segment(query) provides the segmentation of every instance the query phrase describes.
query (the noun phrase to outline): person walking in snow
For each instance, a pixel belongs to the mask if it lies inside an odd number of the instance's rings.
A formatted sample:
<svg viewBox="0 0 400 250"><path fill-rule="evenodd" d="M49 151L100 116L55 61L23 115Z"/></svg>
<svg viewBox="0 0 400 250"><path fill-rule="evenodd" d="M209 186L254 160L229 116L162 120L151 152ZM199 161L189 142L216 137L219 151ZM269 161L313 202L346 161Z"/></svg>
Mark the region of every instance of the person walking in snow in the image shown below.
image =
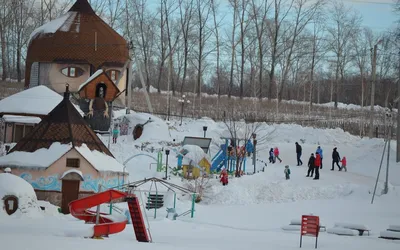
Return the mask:
<svg viewBox="0 0 400 250"><path fill-rule="evenodd" d="M290 173L291 175L290 169L288 165L286 165L285 168L284 172L286 180L289 180L290 178Z"/></svg>
<svg viewBox="0 0 400 250"><path fill-rule="evenodd" d="M278 159L281 163L282 161L279 157L279 151L278 147L275 147L274 149L274 153L273 151L275 158L276 159Z"/></svg>
<svg viewBox="0 0 400 250"><path fill-rule="evenodd" d="M344 155L341 161L339 161L343 164L342 165L341 169L344 169L346 173L347 171L347 160L345 156Z"/></svg>
<svg viewBox="0 0 400 250"><path fill-rule="evenodd" d="M113 134L113 143L114 145L117 141L117 137L118 138L120 132L118 126L119 125L115 125L115 126L112 132Z"/></svg>
<svg viewBox="0 0 400 250"><path fill-rule="evenodd" d="M341 167L340 167L339 163L341 159L339 154L337 150L337 148L336 146L333 150L332 155L332 166L331 171L334 171L334 166L335 162L338 167L339 169L339 171L341 171Z"/></svg>
<svg viewBox="0 0 400 250"><path fill-rule="evenodd" d="M274 150L272 147L269 152L269 163L273 163L274 165L275 161Z"/></svg>
<svg viewBox="0 0 400 250"><path fill-rule="evenodd" d="M299 142L295 142L296 147L297 161L297 166L301 166L303 163L301 160L302 151L302 147L297 143Z"/></svg>
<svg viewBox="0 0 400 250"><path fill-rule="evenodd" d="M314 160L315 171L315 175L314 180L318 180L319 178L319 171L321 164L321 157L318 152L317 154L316 152L315 162Z"/></svg>
<svg viewBox="0 0 400 250"><path fill-rule="evenodd" d="M313 177L315 165L315 158L313 153L312 152L308 162L308 170L306 178L307 177Z"/></svg>
<svg viewBox="0 0 400 250"><path fill-rule="evenodd" d="M317 147L316 154L317 152L320 156L321 158L321 164L320 168L321 170L323 166L322 161L323 163L323 151L320 145Z"/></svg>

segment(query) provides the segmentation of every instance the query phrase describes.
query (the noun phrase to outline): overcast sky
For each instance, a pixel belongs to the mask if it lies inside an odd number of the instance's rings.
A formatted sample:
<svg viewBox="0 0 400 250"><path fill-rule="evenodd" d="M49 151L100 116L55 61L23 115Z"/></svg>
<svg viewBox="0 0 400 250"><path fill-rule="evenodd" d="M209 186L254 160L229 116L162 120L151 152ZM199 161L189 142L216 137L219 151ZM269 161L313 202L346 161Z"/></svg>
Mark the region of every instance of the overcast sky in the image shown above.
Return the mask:
<svg viewBox="0 0 400 250"><path fill-rule="evenodd" d="M363 22L364 26L367 26L371 28L375 31L382 31L387 29L396 25L395 23L400 16L393 11L393 6L394 0L343 0L344 3L351 6L362 14L363 18Z"/></svg>

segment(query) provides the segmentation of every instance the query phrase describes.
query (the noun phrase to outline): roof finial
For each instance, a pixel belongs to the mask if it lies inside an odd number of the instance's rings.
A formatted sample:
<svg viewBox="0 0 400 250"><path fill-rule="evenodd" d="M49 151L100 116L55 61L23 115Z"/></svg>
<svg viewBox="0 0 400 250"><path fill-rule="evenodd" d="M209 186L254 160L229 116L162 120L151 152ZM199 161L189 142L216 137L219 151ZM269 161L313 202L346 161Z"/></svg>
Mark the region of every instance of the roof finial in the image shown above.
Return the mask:
<svg viewBox="0 0 400 250"><path fill-rule="evenodd" d="M70 95L69 89L69 85L67 82L65 86L66 86L65 94L64 92L64 97L65 99L69 99Z"/></svg>

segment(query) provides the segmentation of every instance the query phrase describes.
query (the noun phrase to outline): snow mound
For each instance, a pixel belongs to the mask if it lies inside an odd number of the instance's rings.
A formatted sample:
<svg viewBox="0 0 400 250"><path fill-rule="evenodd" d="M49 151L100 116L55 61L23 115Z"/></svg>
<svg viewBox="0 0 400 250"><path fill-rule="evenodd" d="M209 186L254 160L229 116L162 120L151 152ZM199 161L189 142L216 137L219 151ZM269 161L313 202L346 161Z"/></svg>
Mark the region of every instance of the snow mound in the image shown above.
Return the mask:
<svg viewBox="0 0 400 250"><path fill-rule="evenodd" d="M182 162L183 165L186 165L193 164L189 162L194 160L194 164L198 164L204 158L210 162L211 164L211 160L209 156L204 152L202 148L196 145L186 145L181 148L180 152L183 150L187 150L188 152L183 159Z"/></svg>
<svg viewBox="0 0 400 250"><path fill-rule="evenodd" d="M3 203L3 197L10 195L16 196L18 199L18 210L11 216L15 216L19 217L24 216L33 217L37 217L41 215L41 210L38 204L36 194L32 186L27 182L23 179L19 177L12 174L6 173L2 173L4 174L0 174L0 198ZM2 203L2 209L0 210L0 214L1 213L5 214Z"/></svg>
<svg viewBox="0 0 400 250"><path fill-rule="evenodd" d="M130 122L132 129L139 124L143 124L148 122L144 127L141 137L136 140L136 142L167 141L171 141L171 138L169 134L169 127L165 121L157 117L150 114L144 113L137 113L135 112L124 116L130 121ZM132 135L132 130L128 131L128 135ZM121 119L123 117L117 117Z"/></svg>
<svg viewBox="0 0 400 250"><path fill-rule="evenodd" d="M391 239L393 239L400 240L400 232L388 231L384 231L380 232L380 238Z"/></svg>
<svg viewBox="0 0 400 250"><path fill-rule="evenodd" d="M265 180L259 181L251 180L250 177L243 177L239 179L232 179L227 187L219 184L212 185L206 198L205 202L209 204L230 205L243 205L258 204L277 203L292 202L304 200L321 200L345 197L351 194L354 188L351 184L327 184L323 186L317 186L317 184L306 186L300 186L294 183L283 181L273 181L269 182Z"/></svg>
<svg viewBox="0 0 400 250"><path fill-rule="evenodd" d="M327 233L339 235L348 236L358 236L359 234L360 233L356 230L349 229L345 228L336 227L332 228L328 228L327 230Z"/></svg>

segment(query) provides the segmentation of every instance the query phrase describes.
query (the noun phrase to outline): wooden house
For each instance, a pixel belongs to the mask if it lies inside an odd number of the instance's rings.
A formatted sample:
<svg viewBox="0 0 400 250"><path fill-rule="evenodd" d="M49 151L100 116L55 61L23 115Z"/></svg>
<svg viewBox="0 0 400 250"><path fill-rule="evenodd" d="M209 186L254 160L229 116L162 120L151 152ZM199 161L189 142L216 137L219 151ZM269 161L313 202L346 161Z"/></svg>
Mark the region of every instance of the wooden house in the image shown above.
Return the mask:
<svg viewBox="0 0 400 250"><path fill-rule="evenodd" d="M28 181L35 189L38 199L48 201L55 205L61 206L63 213L69 213L68 202L97 191L100 185L103 189L117 186L123 183L126 176L123 165L116 160L113 155L89 126L69 100L70 93L67 87L64 97L58 105L34 127L32 131L23 138L4 156L0 158L0 168L11 168L13 173Z"/></svg>

